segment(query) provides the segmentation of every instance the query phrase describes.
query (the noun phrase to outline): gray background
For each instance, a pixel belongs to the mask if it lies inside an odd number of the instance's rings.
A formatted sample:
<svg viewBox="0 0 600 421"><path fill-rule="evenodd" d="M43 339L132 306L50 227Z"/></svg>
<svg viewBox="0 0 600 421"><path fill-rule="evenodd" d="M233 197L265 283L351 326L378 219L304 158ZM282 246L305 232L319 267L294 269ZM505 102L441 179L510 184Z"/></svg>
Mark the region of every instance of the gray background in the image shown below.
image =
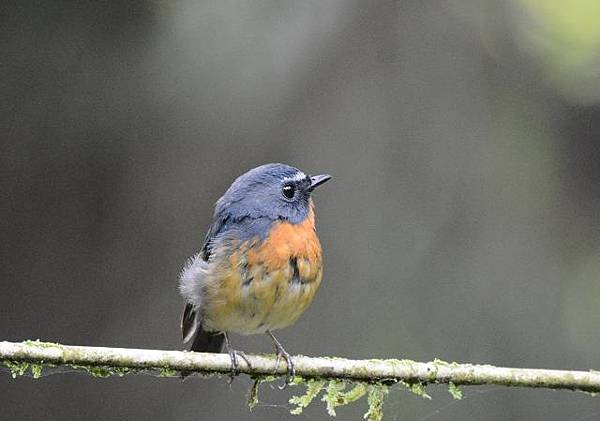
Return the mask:
<svg viewBox="0 0 600 421"><path fill-rule="evenodd" d="M327 172L336 177L316 194L319 229L326 258L325 281L311 308L295 326L278 335L291 352L314 355L452 360L515 366L583 369L600 368L600 182L600 56L599 9L591 2L577 1L568 7L554 1L462 1L363 2L359 1L64 1L3 1L0 7L0 141L0 340L42 339L70 344L180 349L178 322L181 303L175 284L181 266L201 245L214 203L237 175L259 164L280 160L312 173ZM59 374L36 380L0 375L1 420L129 419L235 420L329 419L319 401L300 418L289 416L288 395L264 385L260 406L251 413L244 404L250 381L243 376L230 387L219 379L168 380L144 376L100 380L77 374ZM467 388L464 401L453 402L443 388L431 388L434 399L426 402L396 387L384 405L390 420L598 419L600 402L584 394L489 387ZM252 353L272 350L268 337L233 337L236 346ZM340 419L361 419L365 400L337 412Z"/></svg>

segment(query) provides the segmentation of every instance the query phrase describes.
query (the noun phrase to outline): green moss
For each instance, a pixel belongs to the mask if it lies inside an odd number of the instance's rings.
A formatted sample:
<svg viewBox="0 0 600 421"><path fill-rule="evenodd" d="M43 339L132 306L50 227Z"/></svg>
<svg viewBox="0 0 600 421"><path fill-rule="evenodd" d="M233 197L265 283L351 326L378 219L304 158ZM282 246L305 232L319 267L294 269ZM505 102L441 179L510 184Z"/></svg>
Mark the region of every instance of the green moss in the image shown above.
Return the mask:
<svg viewBox="0 0 600 421"><path fill-rule="evenodd" d="M368 388L368 384L360 382L356 384L351 390L342 394L342 397L344 401L344 405L351 403L359 399L364 396L367 392Z"/></svg>
<svg viewBox="0 0 600 421"><path fill-rule="evenodd" d="M404 386L412 393L422 398L430 400L431 396L426 393L425 386L424 384L419 382L411 383L403 381L399 381L398 383Z"/></svg>
<svg viewBox="0 0 600 421"><path fill-rule="evenodd" d="M61 347L63 346L58 343L47 342L43 342L38 339L34 340L28 340L21 342L26 345L39 347L42 348L54 348L58 347L59 348L63 348Z"/></svg>
<svg viewBox="0 0 600 421"><path fill-rule="evenodd" d="M306 407L314 400L325 386L326 381L320 380L315 380L312 379L305 381L306 389L305 395L299 396L294 396L290 398L289 402L297 407L291 410L291 414L297 415L301 414Z"/></svg>
<svg viewBox="0 0 600 421"><path fill-rule="evenodd" d="M371 385L364 382L347 382L340 380L304 379L294 382L295 385L302 385L306 386L306 391L304 395L300 396L293 396L288 402L297 406L289 412L295 415L301 414L305 408L309 406L321 391L325 391L321 400L326 403L326 410L330 416L336 416L336 407L343 406L355 402L365 395L370 389ZM349 391L345 389L351 387Z"/></svg>
<svg viewBox="0 0 600 421"><path fill-rule="evenodd" d="M117 376L122 377L128 374L134 373L136 371L135 370L125 367L116 367L112 368L112 370Z"/></svg>
<svg viewBox="0 0 600 421"><path fill-rule="evenodd" d="M453 383L451 382L449 382L448 390L452 397L457 400L461 400L463 396L461 391L460 388Z"/></svg>
<svg viewBox="0 0 600 421"><path fill-rule="evenodd" d="M388 387L380 383L376 383L369 386L368 401L368 411L364 414L363 418L369 421L381 421L383 418L383 404L385 397L389 391Z"/></svg>
<svg viewBox="0 0 600 421"><path fill-rule="evenodd" d="M42 373L42 364L33 364L32 362L31 367L31 372L34 379L37 379L41 377Z"/></svg>
<svg viewBox="0 0 600 421"><path fill-rule="evenodd" d="M178 371L166 366L162 366L159 372L159 375L162 377L177 377L180 375Z"/></svg>
<svg viewBox="0 0 600 421"><path fill-rule="evenodd" d="M4 365L11 371L12 378L16 378L18 376L23 376L27 371L30 365L28 362L17 362L9 360L3 360L2 363Z"/></svg>
<svg viewBox="0 0 600 421"><path fill-rule="evenodd" d="M346 383L338 380L330 380L325 393L321 400L327 403L326 404L327 411L330 416L336 416L335 407L345 404L342 395L342 391L346 388Z"/></svg>
<svg viewBox="0 0 600 421"><path fill-rule="evenodd" d="M88 373L94 377L105 378L110 376L114 374L113 373L108 367L92 366L85 366L82 368L88 372Z"/></svg>
<svg viewBox="0 0 600 421"><path fill-rule="evenodd" d="M261 380L259 379L255 379L251 388L247 402L248 406L249 406L250 410L253 410L257 405L259 401L258 396L258 391Z"/></svg>
<svg viewBox="0 0 600 421"><path fill-rule="evenodd" d="M254 381L249 393L247 403L250 409L251 410L255 408L259 401L258 397L259 387L261 383L272 382L277 380L279 377L271 375L266 376L256 375L252 377ZM296 376L293 381L299 381L302 379Z"/></svg>
<svg viewBox="0 0 600 421"><path fill-rule="evenodd" d="M104 366L79 365L73 364L69 364L69 366L75 370L83 370L90 374L91 376L99 378L106 378L111 376L115 376L122 377L128 374L138 372L138 370L126 367Z"/></svg>

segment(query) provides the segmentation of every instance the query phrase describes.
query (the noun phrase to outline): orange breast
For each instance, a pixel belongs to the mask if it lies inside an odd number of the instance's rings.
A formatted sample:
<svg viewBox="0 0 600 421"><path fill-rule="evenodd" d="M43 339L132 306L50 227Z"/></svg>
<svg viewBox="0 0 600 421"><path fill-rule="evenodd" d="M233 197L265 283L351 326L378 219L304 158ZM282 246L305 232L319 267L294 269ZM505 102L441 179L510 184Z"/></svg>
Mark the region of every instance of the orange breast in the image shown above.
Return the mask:
<svg viewBox="0 0 600 421"><path fill-rule="evenodd" d="M259 247L253 248L248 251L247 260L249 265L264 265L267 270L277 270L288 265L291 259L295 258L309 262L311 266L320 266L322 261L321 246L315 230L315 218L313 205L311 201L309 213L303 222L295 224L285 221L276 222L272 228L268 236ZM300 274L308 283L315 274L310 271Z"/></svg>
<svg viewBox="0 0 600 421"><path fill-rule="evenodd" d="M210 329L235 332L244 334L259 333L288 326L294 323L311 303L320 284L322 276L322 255L320 243L315 231L315 219L312 201L309 214L302 223L294 224L286 221L276 222L265 240L261 242L252 241L244 243L238 250L230 255L227 269L214 272L215 277L208 287L204 303L205 326Z"/></svg>

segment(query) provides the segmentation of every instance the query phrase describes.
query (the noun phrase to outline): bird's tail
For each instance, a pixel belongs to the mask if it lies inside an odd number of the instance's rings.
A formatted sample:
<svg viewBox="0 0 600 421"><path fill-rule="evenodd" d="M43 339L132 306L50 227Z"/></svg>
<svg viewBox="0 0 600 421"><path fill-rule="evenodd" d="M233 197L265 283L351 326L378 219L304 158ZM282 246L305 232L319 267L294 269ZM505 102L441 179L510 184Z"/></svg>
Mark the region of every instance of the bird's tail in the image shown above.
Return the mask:
<svg viewBox="0 0 600 421"><path fill-rule="evenodd" d="M221 353L225 337L222 333L217 333L205 331L202 327L201 321L197 311L194 309L192 304L187 303L184 308L181 323L182 334L184 344L193 338L190 350L197 352L204 352ZM180 374L184 381L192 372L183 369Z"/></svg>
<svg viewBox="0 0 600 421"><path fill-rule="evenodd" d="M204 330L200 319L198 313L194 308L192 304L187 303L184 308L181 322L182 334L184 343L193 338L192 344L190 350L197 352L207 352L220 353L223 347L225 336L221 333L210 332Z"/></svg>
<svg viewBox="0 0 600 421"><path fill-rule="evenodd" d="M219 353L222 351L224 342L224 335L221 333L208 332L202 329L201 325L198 325L190 350L197 352L206 352Z"/></svg>

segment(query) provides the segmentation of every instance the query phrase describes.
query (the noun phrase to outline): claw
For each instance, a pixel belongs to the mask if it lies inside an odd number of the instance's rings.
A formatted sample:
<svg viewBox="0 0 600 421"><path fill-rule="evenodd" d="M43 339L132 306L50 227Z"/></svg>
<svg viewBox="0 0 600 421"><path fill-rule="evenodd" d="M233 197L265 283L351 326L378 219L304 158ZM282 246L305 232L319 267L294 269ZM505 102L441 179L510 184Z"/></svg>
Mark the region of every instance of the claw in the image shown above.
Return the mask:
<svg viewBox="0 0 600 421"><path fill-rule="evenodd" d="M249 360L246 355L243 351L236 350L232 348L228 337L227 333L224 333L226 346L231 362L231 370L229 376L228 384L231 385L235 377L239 375L240 373L238 361L238 357L242 358L250 368L251 366Z"/></svg>
<svg viewBox="0 0 600 421"><path fill-rule="evenodd" d="M286 351L282 345L274 336L269 330L267 332L273 341L275 346L276 362L275 367L275 371L277 371L282 358L286 361L287 367L287 371L285 379L283 384L279 388L282 390L286 388L292 381L295 375L295 367L293 363L291 355Z"/></svg>

